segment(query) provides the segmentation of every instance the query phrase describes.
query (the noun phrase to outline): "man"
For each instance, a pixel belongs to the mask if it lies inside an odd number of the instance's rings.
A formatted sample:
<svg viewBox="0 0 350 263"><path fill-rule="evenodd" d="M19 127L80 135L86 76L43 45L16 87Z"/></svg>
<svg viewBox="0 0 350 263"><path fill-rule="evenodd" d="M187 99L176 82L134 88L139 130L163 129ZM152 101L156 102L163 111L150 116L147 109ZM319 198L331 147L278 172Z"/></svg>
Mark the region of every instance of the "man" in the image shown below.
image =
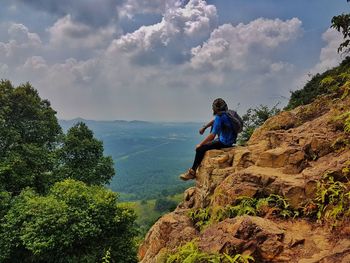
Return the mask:
<svg viewBox="0 0 350 263"><path fill-rule="evenodd" d="M187 180L194 179L196 175L196 171L198 167L203 159L206 151L214 149L218 149L230 147L235 143L236 143L237 133L234 127L234 123L227 113L228 109L226 102L220 98L214 100L212 107L215 118L199 130L200 134L203 134L208 127L212 127L210 134L199 144L196 147L196 153L193 165L188 171L179 177L183 180Z"/></svg>

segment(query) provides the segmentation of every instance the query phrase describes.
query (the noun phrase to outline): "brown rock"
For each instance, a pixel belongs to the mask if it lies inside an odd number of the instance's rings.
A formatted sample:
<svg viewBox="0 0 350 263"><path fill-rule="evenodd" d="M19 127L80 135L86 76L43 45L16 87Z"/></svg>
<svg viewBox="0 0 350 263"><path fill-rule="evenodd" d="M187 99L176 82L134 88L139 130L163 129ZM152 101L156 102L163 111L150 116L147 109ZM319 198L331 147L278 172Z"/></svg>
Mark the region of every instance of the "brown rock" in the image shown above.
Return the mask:
<svg viewBox="0 0 350 263"><path fill-rule="evenodd" d="M165 248L168 249L172 249L184 243L191 241L198 233L188 216L187 217L188 210L182 210L184 211L179 211L168 214L159 219L156 223L150 230L146 236L145 240L141 246L139 250L139 256L140 262L147 263L157 263L157 257L161 255L160 251Z"/></svg>
<svg viewBox="0 0 350 263"><path fill-rule="evenodd" d="M305 181L302 175L291 175L285 174L280 170L264 167L250 166L250 167L227 177L215 190L211 204L214 206L224 206L234 204L237 197L242 196L254 197L258 194L263 195L277 194L288 198L290 203L293 208L297 208L303 205L305 198Z"/></svg>

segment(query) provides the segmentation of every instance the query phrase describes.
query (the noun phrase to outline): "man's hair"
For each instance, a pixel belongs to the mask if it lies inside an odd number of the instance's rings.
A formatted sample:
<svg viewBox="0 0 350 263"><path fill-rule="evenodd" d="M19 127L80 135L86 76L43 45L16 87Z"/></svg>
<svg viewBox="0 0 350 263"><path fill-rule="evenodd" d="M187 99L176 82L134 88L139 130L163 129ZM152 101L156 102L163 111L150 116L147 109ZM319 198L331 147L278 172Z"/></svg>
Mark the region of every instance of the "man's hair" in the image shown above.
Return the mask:
<svg viewBox="0 0 350 263"><path fill-rule="evenodd" d="M225 101L221 98L218 98L213 101L212 107L214 114L225 111L229 110L228 109L228 107Z"/></svg>

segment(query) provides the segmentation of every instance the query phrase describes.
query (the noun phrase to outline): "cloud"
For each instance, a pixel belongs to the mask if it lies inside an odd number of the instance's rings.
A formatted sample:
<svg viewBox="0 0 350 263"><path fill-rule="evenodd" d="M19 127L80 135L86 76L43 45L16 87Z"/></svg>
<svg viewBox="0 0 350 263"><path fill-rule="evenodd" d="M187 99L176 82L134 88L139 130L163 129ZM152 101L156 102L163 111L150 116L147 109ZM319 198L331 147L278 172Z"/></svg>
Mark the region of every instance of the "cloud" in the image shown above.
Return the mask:
<svg viewBox="0 0 350 263"><path fill-rule="evenodd" d="M60 19L48 31L52 37L48 43L47 50L71 48L78 48L80 42L87 41L80 47L90 48L92 52L99 44L102 51L92 54L90 59L69 58L60 62L48 59L47 51L41 53L32 52L23 57L23 61L14 67L10 66L10 70L17 81L29 81L38 88L42 97L50 99L60 118L73 118L77 116L96 119L133 119L156 120L198 120L210 115L210 102L217 97L223 97L231 104L241 103L243 110L255 104L271 104L276 102L276 96L287 93L291 88L285 83L290 83L295 74L293 66L272 53L277 48L281 48L285 43L294 41L300 29L293 20L281 21L263 20L266 25L261 25L262 19L245 25L237 26L227 25L219 27L210 35L216 24L216 9L208 5L203 1L191 1L186 5L168 10L161 23L141 28L130 34L125 35L115 40L105 49L101 43L108 43L108 33L104 41L100 41L99 34L93 34L92 27L74 21L68 16ZM195 53L191 53L196 46L201 56L210 49L225 47L230 52L226 53L217 52L220 56L211 58L212 62L224 61L228 63L236 53L242 50L239 59L245 66L244 70L225 70L219 66L213 70L208 67L194 67ZM148 55L150 60L155 58L154 63L142 64L141 55ZM19 37L16 31L31 33L25 29L19 30L15 28L11 32L12 38ZM256 46L258 42L253 40L251 34L259 38L260 47ZM226 41L226 45L214 45L215 41ZM4 66L0 70L9 72L8 67ZM260 32L254 25L261 26ZM249 63L255 57L254 63ZM179 55L181 60L176 60ZM205 62L210 63L208 58Z"/></svg>
<svg viewBox="0 0 350 263"><path fill-rule="evenodd" d="M78 19L71 13L58 17L52 25L47 27L47 36L39 36L21 24L11 24L0 29L6 33L7 39L0 41L0 73L16 83L29 81L38 89L41 96L50 100L60 118L70 118L81 117L93 119L113 119L178 120L187 121L204 119L211 116L210 102L217 97L224 97L233 108L241 102L241 111L257 104L275 104L277 96L288 94L295 74L295 67L286 60L284 46L294 41L302 31L300 19L282 20L259 19L246 24L217 26L218 15L215 7L202 0L191 0L185 2L169 1L172 5L164 10L161 22L148 26L143 26L131 33L122 35L114 23L96 26ZM89 55L81 57L80 50ZM139 6L146 3L139 1Z"/></svg>
<svg viewBox="0 0 350 263"><path fill-rule="evenodd" d="M327 29L322 35L322 39L325 43L324 47L321 48L318 62L313 66L304 70L296 79L294 82L295 84L293 90L303 88L308 81L310 81L311 77L319 73L322 73L338 65L343 59L342 55L337 52L339 46L343 41L342 34L334 29Z"/></svg>
<svg viewBox="0 0 350 263"><path fill-rule="evenodd" d="M101 27L97 29L82 23L73 21L71 15L66 15L66 16L57 20L53 26L48 29L50 36L50 43L55 47L73 48L76 49L87 48L91 49L100 48L108 45L113 38L117 32L117 28L112 25L108 25L105 27Z"/></svg>
<svg viewBox="0 0 350 263"><path fill-rule="evenodd" d="M254 67L256 71L264 69L275 72L284 68L283 62L275 62L271 61L274 52L285 43L295 40L302 33L301 26L302 22L296 18L289 20L283 21L279 19L272 20L260 18L247 24L239 24L236 26L230 24L226 24L213 31L208 41L203 44L192 49L192 55L191 64L193 68L207 70L211 69L220 70L252 70Z"/></svg>
<svg viewBox="0 0 350 263"><path fill-rule="evenodd" d="M28 28L22 24L20 24L12 23L9 28L8 31L9 36L10 40L11 40L23 46L40 46L41 42L40 38L37 34L29 32Z"/></svg>
<svg viewBox="0 0 350 263"><path fill-rule="evenodd" d="M178 1L170 0L147 0L149 1L141 0L126 0L123 5L119 8L119 13L120 17L125 17L129 19L132 19L135 15L140 14L164 14L166 9L169 5L170 4L174 5L173 4L177 2Z"/></svg>
<svg viewBox="0 0 350 263"><path fill-rule="evenodd" d="M64 0L59 1L55 0L16 0L16 1L30 6L38 10L42 10L49 13L56 15L60 17L68 15L71 15L72 19L81 23L96 27L104 26L118 19L118 12L117 8L124 2L121 0Z"/></svg>
<svg viewBox="0 0 350 263"><path fill-rule="evenodd" d="M9 73L9 68L7 64L0 63L0 75L3 76L7 76Z"/></svg>
<svg viewBox="0 0 350 263"><path fill-rule="evenodd" d="M340 63L342 59L340 54L338 54L337 50L339 46L343 41L342 34L337 31L334 29L328 29L327 31L322 34L322 38L326 43L325 47L322 48L320 54L319 61L311 71L310 71L312 74L321 73L327 70L336 66Z"/></svg>
<svg viewBox="0 0 350 263"><path fill-rule="evenodd" d="M209 5L204 0L190 0L185 6L174 6L167 9L163 17L162 21L156 24L148 26L143 26L134 32L126 34L112 43L110 49L119 49L128 54L136 64L144 64L144 65L161 63L180 64L190 57L190 52L191 48L199 44L204 40L209 37L210 33L217 25L217 12L215 6Z"/></svg>
<svg viewBox="0 0 350 263"><path fill-rule="evenodd" d="M39 36L35 33L30 32L28 28L22 24L10 23L7 30L8 40L5 42L0 42L0 60L5 63L9 66L19 64L24 62L28 56L30 56L37 52L41 52L40 51L42 47L42 42Z"/></svg>

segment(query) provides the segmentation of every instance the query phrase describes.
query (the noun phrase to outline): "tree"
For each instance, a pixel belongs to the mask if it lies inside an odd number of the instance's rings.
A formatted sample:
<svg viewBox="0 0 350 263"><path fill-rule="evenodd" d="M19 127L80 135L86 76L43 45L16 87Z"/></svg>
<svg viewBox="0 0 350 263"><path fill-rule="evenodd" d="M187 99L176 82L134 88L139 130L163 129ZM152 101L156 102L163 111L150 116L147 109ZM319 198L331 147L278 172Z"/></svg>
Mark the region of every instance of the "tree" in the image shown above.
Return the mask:
<svg viewBox="0 0 350 263"><path fill-rule="evenodd" d="M249 108L246 113L242 117L244 125L243 130L239 135L238 140L238 144L243 145L249 140L255 129L262 125L267 119L279 113L281 109L277 108L278 104L277 104L270 109L267 105L261 105L256 108Z"/></svg>
<svg viewBox="0 0 350 263"><path fill-rule="evenodd" d="M0 191L0 221L10 208L11 196L8 192L4 191Z"/></svg>
<svg viewBox="0 0 350 263"><path fill-rule="evenodd" d="M10 82L1 80L0 83L0 185L4 190L16 195L25 187L32 187L39 192L45 192L49 184L52 169L54 165L54 150L59 139L62 133L61 129L55 116L56 112L51 107L49 101L40 99L37 91L28 83L14 88Z"/></svg>
<svg viewBox="0 0 350 263"><path fill-rule="evenodd" d="M99 262L108 251L109 255L113 262L120 263L136 262L136 255L134 239L137 233L135 229L135 215L131 210L119 206L117 202L117 194L100 186L89 186L81 182L70 180L66 180L55 184L45 196L38 195L31 189L26 189L16 198L13 205L1 222L0 255L0 262L49 262L94 262Z"/></svg>
<svg viewBox="0 0 350 263"><path fill-rule="evenodd" d="M335 16L332 18L331 23L331 27L335 29L343 34L343 38L344 40L340 45L338 49L338 53L339 52L349 53L350 49L346 47L348 47L350 43L350 14L340 14L342 15Z"/></svg>
<svg viewBox="0 0 350 263"><path fill-rule="evenodd" d="M15 88L9 81L0 81L0 262L99 262L109 257L112 262L123 263L136 262L136 254L134 240L136 233L134 224L135 216L132 211L117 204L117 194L105 189L101 185L109 182L114 174L114 169L111 157L103 157L103 144L94 138L93 133L85 124L80 123L71 128L66 135L63 134L53 110L47 100L42 100L35 89L28 83ZM73 178L84 182L70 180L60 181L67 178Z"/></svg>
<svg viewBox="0 0 350 263"><path fill-rule="evenodd" d="M63 179L70 178L82 181L88 184L93 184L100 185L107 184L115 174L112 157L103 157L103 143L93 137L93 132L84 123L80 122L68 130L67 134L63 140L63 145L58 154L59 158L58 176L61 180Z"/></svg>

